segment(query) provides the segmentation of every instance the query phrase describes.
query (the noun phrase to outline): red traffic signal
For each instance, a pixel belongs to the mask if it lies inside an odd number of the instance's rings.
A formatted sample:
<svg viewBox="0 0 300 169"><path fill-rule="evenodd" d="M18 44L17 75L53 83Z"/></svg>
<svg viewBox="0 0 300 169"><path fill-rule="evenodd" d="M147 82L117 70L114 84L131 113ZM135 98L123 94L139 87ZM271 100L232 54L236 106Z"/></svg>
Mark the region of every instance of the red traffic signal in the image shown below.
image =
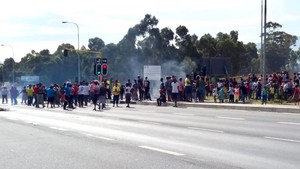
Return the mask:
<svg viewBox="0 0 300 169"><path fill-rule="evenodd" d="M108 67L107 64L103 64L102 67L102 73L103 75L107 75L108 71Z"/></svg>

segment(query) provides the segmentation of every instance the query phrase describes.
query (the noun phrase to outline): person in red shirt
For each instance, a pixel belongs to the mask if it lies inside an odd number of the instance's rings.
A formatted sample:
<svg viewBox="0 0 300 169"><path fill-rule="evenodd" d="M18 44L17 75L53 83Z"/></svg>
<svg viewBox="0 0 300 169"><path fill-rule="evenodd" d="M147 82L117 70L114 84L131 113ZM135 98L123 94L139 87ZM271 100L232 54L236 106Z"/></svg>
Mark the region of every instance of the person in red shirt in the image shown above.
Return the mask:
<svg viewBox="0 0 300 169"><path fill-rule="evenodd" d="M74 96L73 100L74 98L74 101L75 106L77 106L78 100L78 93L79 91L78 84L74 84L73 86L74 92L73 98Z"/></svg>
<svg viewBox="0 0 300 169"><path fill-rule="evenodd" d="M33 89L34 91L33 95L34 101L33 105L34 107L37 103L38 87L38 85L33 85Z"/></svg>

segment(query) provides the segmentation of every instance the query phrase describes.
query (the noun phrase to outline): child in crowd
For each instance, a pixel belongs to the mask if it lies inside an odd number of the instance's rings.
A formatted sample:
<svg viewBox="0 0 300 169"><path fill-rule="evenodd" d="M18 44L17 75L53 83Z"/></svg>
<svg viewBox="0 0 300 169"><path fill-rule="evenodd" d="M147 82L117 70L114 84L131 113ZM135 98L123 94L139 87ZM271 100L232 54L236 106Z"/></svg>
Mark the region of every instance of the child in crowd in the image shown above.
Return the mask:
<svg viewBox="0 0 300 169"><path fill-rule="evenodd" d="M267 102L268 90L266 86L263 88L262 95L262 104L266 104Z"/></svg>

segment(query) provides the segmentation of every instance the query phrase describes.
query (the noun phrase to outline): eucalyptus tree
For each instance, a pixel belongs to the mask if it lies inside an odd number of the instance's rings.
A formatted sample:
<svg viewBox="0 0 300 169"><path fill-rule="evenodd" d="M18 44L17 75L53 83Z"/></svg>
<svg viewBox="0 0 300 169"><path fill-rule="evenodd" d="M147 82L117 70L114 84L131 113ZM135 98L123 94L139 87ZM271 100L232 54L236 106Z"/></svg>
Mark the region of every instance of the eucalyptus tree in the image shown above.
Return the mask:
<svg viewBox="0 0 300 169"><path fill-rule="evenodd" d="M286 65L289 64L289 60L290 53L293 49L291 47L295 45L297 40L297 37L280 30L283 26L278 23L274 22L268 22L266 25L267 32L266 33L266 62L265 60L266 66L266 70L269 74L270 73L277 71L281 69L285 69Z"/></svg>

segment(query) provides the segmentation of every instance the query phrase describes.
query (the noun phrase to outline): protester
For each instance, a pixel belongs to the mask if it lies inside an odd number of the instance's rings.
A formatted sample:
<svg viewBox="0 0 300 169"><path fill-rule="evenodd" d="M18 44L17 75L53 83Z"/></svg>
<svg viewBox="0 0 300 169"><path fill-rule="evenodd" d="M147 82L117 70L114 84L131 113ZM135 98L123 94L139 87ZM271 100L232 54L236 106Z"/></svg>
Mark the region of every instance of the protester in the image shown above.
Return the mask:
<svg viewBox="0 0 300 169"><path fill-rule="evenodd" d="M5 101L6 105L8 103L8 99L7 98L8 92L7 87L2 87L1 91L2 97L2 103L3 105Z"/></svg>
<svg viewBox="0 0 300 169"><path fill-rule="evenodd" d="M129 108L130 107L131 97L131 91L130 93L131 90L130 83L126 83L125 92L125 99L127 106L125 107Z"/></svg>

